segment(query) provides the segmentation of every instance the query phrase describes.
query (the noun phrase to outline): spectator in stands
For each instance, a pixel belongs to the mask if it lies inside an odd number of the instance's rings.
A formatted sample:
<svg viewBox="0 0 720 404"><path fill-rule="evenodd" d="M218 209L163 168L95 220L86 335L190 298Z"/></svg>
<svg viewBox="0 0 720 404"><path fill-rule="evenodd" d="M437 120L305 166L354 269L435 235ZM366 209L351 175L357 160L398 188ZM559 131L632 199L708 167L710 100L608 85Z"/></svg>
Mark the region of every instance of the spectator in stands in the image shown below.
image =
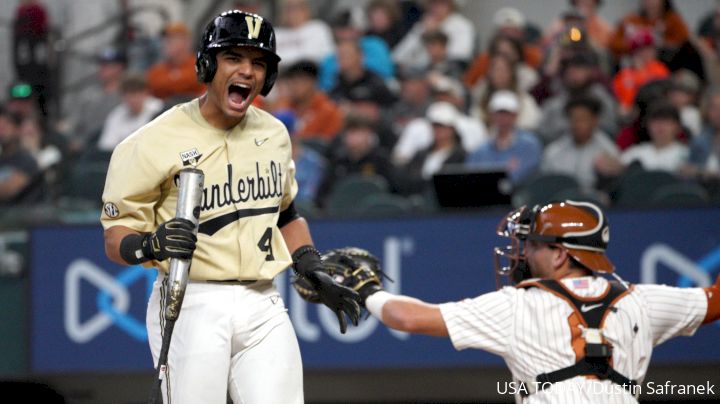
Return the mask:
<svg viewBox="0 0 720 404"><path fill-rule="evenodd" d="M430 191L434 174L449 166L464 164L467 153L463 147L459 133L456 128L459 116L456 108L447 102L436 102L428 108L427 115L432 128L432 142L430 146L420 151L406 164L400 167L399 171L403 177L400 182L400 191L405 194L424 194Z"/></svg>
<svg viewBox="0 0 720 404"><path fill-rule="evenodd" d="M96 81L86 86L84 90L76 96L70 104L67 113L68 117L62 126L61 131L68 134L70 152L74 154L80 153L88 143L96 141L102 129L103 123L111 111L123 102L120 89L122 79L125 73L127 62L126 55L114 48L104 48L97 54L95 59L98 64L98 69L95 77Z"/></svg>
<svg viewBox="0 0 720 404"><path fill-rule="evenodd" d="M563 133L567 133L569 126L566 111L566 105L569 99L589 95L601 102L601 111L599 117L599 128L606 133L614 135L618 130L617 102L607 88L600 80L598 68L598 57L589 49L585 52L577 52L562 62L556 93L545 101L542 106L541 119L537 127L536 133L545 145L559 138Z"/></svg>
<svg viewBox="0 0 720 404"><path fill-rule="evenodd" d="M717 183L720 179L720 90L714 89L708 94L704 110L705 120L702 132L696 137L692 139L688 164L682 168L681 172L684 176L698 179L703 182L713 181Z"/></svg>
<svg viewBox="0 0 720 404"><path fill-rule="evenodd" d="M611 39L610 47L617 58L633 53L635 38L638 31L649 30L649 35L657 40L654 45L659 49L661 54L670 54L677 50L688 40L689 34L687 26L682 17L674 8L670 0L641 0L639 9L624 16L618 24Z"/></svg>
<svg viewBox="0 0 720 404"><path fill-rule="evenodd" d="M408 68L400 70L398 78L400 86L399 98L393 105L390 114L394 133L402 133L408 123L414 119L424 117L427 109L431 102L431 87L430 82L423 69L416 68Z"/></svg>
<svg viewBox="0 0 720 404"><path fill-rule="evenodd" d="M46 7L41 0L21 0L17 6L12 24L12 35L5 33L6 37L12 37L12 60L16 76L19 80L32 86L36 95L35 100L43 116L47 116L51 97L56 97L55 91L57 86L52 79L53 75L52 57L53 49L50 45L51 31L51 24Z"/></svg>
<svg viewBox="0 0 720 404"><path fill-rule="evenodd" d="M310 6L306 0L283 0L280 6L281 24L275 28L277 43L277 52L284 64L290 65L303 60L310 60L318 65L326 57L334 52L334 41L332 32L329 26L322 20L313 18Z"/></svg>
<svg viewBox="0 0 720 404"><path fill-rule="evenodd" d="M371 0L366 4L367 28L366 35L371 35L381 38L391 50L397 45L408 31L411 26L406 25L403 19L404 11L400 1L393 0Z"/></svg>
<svg viewBox="0 0 720 404"><path fill-rule="evenodd" d="M714 85L720 85L720 3L717 3L713 10L704 16L698 26L697 33L698 41L696 42L698 50L702 56L706 73L707 73L706 80Z"/></svg>
<svg viewBox="0 0 720 404"><path fill-rule="evenodd" d="M534 134L520 128L516 124L517 118L520 107L520 101L514 92L506 90L501 90L494 93L489 102L489 109L491 113L490 140L468 156L467 165L484 168L498 168L506 170L510 179L515 186L536 172L539 167L542 151L542 145Z"/></svg>
<svg viewBox="0 0 720 404"><path fill-rule="evenodd" d="M302 140L313 138L319 139L328 144L343 128L343 113L337 104L331 100L327 94L317 88L317 81L318 73L317 66L314 62L307 60L302 60L289 66L281 75L281 79L286 87L287 93L283 99L279 100L276 108L293 110L297 118L296 136Z"/></svg>
<svg viewBox="0 0 720 404"><path fill-rule="evenodd" d="M388 107L395 101L395 96L386 85L384 80L377 74L364 67L363 60L363 52L358 42L354 40L345 40L337 43L337 54L339 69L339 74L335 85L329 92L330 97L336 102L340 104L349 99L366 98L373 97L382 107Z"/></svg>
<svg viewBox="0 0 720 404"><path fill-rule="evenodd" d="M460 82L444 76L430 77L433 103L428 108L428 113L433 104L440 102L446 103L457 109L457 115L455 127L466 152L472 152L486 142L488 137L486 127L483 122L462 112L465 108L464 102L465 96ZM430 146L433 140L432 125L426 115L409 122L400 134L398 141L393 149L392 158L395 165L404 165L414 157L416 153Z"/></svg>
<svg viewBox="0 0 720 404"><path fill-rule="evenodd" d="M576 9L572 8L563 12L562 15L563 26L559 32L545 43L544 51L545 57L543 61L542 72L543 76L553 77L558 75L563 61L577 53L584 53L591 52L595 54L597 59L596 66L597 70L609 75L615 71L615 65L606 48L599 47L594 44L587 32L586 21L584 16Z"/></svg>
<svg viewBox="0 0 720 404"><path fill-rule="evenodd" d="M357 175L370 176L379 175L387 180L391 190L395 191L397 186L395 169L389 158L378 145L377 135L371 121L364 117L350 114L346 119L344 131L341 135L342 139L342 146L330 159L328 169L317 194L319 206L323 207L336 184L351 175Z"/></svg>
<svg viewBox="0 0 720 404"><path fill-rule="evenodd" d="M438 74L458 79L460 79L464 70L460 63L449 58L447 54L447 50L448 36L443 32L438 30L425 32L422 37L422 40L428 55L428 65L424 67L428 74Z"/></svg>
<svg viewBox="0 0 720 404"><path fill-rule="evenodd" d="M37 102L38 95L34 87L27 83L23 82L18 82L10 85L8 97L5 107L9 112L18 116L23 120L30 118L36 120L43 130L44 134L44 141L49 145L53 145L64 155L69 152L68 138L63 134L59 133L50 127L48 119L43 114Z"/></svg>
<svg viewBox="0 0 720 404"><path fill-rule="evenodd" d="M43 112L40 108L38 102L39 95L35 89L30 83L19 81L10 84L8 88L8 97L6 107L10 112L19 114L22 117L37 114L44 118Z"/></svg>
<svg viewBox="0 0 720 404"><path fill-rule="evenodd" d="M606 155L618 159L621 153L608 134L599 129L599 118L603 107L599 100L590 95L579 95L567 101L564 110L567 117L568 127L561 137L549 144L544 151L540 170L547 173L555 173L573 176L584 189L590 190L596 187L598 180L597 172L595 167L598 156Z"/></svg>
<svg viewBox="0 0 720 404"><path fill-rule="evenodd" d="M646 119L649 106L658 100L663 99L668 99L672 83L668 78L661 80L654 80L640 87L634 101L633 107L629 123L624 126L615 137L615 141L621 151L626 149L635 144L651 141L647 129ZM683 135L682 139L688 138Z"/></svg>
<svg viewBox="0 0 720 404"><path fill-rule="evenodd" d="M631 35L629 39L629 49L631 53L630 62L628 66L623 68L614 76L612 85L615 94L620 104L620 113L621 117L627 117L629 114L638 89L648 82L668 77L670 73L667 67L657 59L656 45L652 32L647 29L638 28Z"/></svg>
<svg viewBox="0 0 720 404"><path fill-rule="evenodd" d="M486 124L490 123L492 113L489 107L490 100L495 93L502 90L510 91L514 93L519 101L519 109L516 111L517 115L516 125L521 128L529 130L534 130L537 126L541 118L540 109L532 96L526 91L521 89L518 83L517 69L513 64L511 60L501 55L496 55L491 59L488 72L484 80L479 83L473 90L472 99L471 114L475 117L481 120Z"/></svg>
<svg viewBox="0 0 720 404"><path fill-rule="evenodd" d="M0 206L5 206L22 203L38 202L42 195L41 177L37 162L30 152L23 148L20 137L20 128L23 118L19 113L9 111L4 106L0 106Z"/></svg>
<svg viewBox="0 0 720 404"><path fill-rule="evenodd" d="M427 7L421 21L417 22L397 46L393 50L393 58L399 66L408 67L422 67L428 64L428 55L422 42L422 37L424 33L437 30L444 32L448 37L447 53L449 59L456 61L466 66L472 58L475 46L476 34L473 23L459 12L456 0L426 0Z"/></svg>
<svg viewBox="0 0 720 404"><path fill-rule="evenodd" d="M41 121L37 115L30 115L23 118L22 122L19 128L21 147L31 153L36 160L40 171L44 171L60 163L63 159L63 153L60 148L50 142L46 134Z"/></svg>
<svg viewBox="0 0 720 404"><path fill-rule="evenodd" d="M539 78L537 70L541 63L542 56L538 48L525 44L519 39L513 36L502 33L496 33L490 41L487 52L480 53L472 62L466 71L463 77L463 81L467 86L472 87L478 85L486 76L488 69L489 62L495 55L501 55L510 60L517 69L516 73L519 89L528 90L537 84Z"/></svg>
<svg viewBox="0 0 720 404"><path fill-rule="evenodd" d="M163 31L163 50L164 60L151 66L147 73L148 88L151 95L164 101L169 105L188 100L202 94L206 87L197 81L195 69L195 57L191 33L186 25L180 22L175 22L166 25Z"/></svg>
<svg viewBox="0 0 720 404"><path fill-rule="evenodd" d="M691 71L685 69L681 69L672 73L671 80L671 86L669 90L669 100L679 111L682 125L691 137L697 137L702 129L702 118L700 113L698 96L701 84L697 76Z"/></svg>
<svg viewBox="0 0 720 404"><path fill-rule="evenodd" d="M666 100L659 100L649 106L646 119L648 133L650 137L650 142L639 143L630 147L622 153L619 160L607 159L599 165L603 173L609 176L621 174L625 169L631 166L638 166L646 170L660 170L675 173L679 173L689 160L689 147L678 140L682 130L678 109Z"/></svg>
<svg viewBox="0 0 720 404"><path fill-rule="evenodd" d="M497 10L494 14L492 19L495 32L511 36L516 38L525 44L537 49L533 52L541 52L539 47L541 39L541 29L526 19L522 12L518 9L513 7L504 7Z"/></svg>
<svg viewBox="0 0 720 404"><path fill-rule="evenodd" d="M365 91L368 89L357 89L348 93L348 97L341 102L340 106L345 116L351 114L361 116L370 121L376 133L378 140L378 147L382 149L384 153L389 154L392 150L397 141L398 136L394 130L392 123L393 117L391 107L386 101L383 101L383 96L378 96L375 91ZM342 139L336 137L330 145L329 153L333 154L337 146L342 145Z"/></svg>
<svg viewBox="0 0 720 404"><path fill-rule="evenodd" d="M121 90L123 102L111 111L104 123L103 128L97 143L97 148L102 151L112 151L118 143L149 122L162 111L163 107L162 101L150 95L147 81L143 75L134 73L124 76L121 85Z"/></svg>
<svg viewBox="0 0 720 404"><path fill-rule="evenodd" d="M370 35L362 35L361 30L354 25L351 20L351 16L349 11L344 11L332 21L332 28L336 45L348 41L357 43L361 51L361 55L362 65L365 69L374 73L381 77L385 82L394 79L394 66L389 49L385 42L378 37ZM330 91L337 83L339 73L338 58L336 51L323 59L322 63L319 66L319 87L324 91Z"/></svg>
<svg viewBox="0 0 720 404"><path fill-rule="evenodd" d="M292 144L292 158L295 164L295 177L298 184L298 192L294 200L294 202L313 205L317 196L317 192L324 175L326 163L326 158L316 150L310 147L306 147L303 143L296 135L296 116L291 110L280 110L273 113L286 127L290 136Z"/></svg>
<svg viewBox="0 0 720 404"><path fill-rule="evenodd" d="M588 36L594 47L600 49L608 49L613 32L613 28L602 16L598 14L598 10L603 0L569 0L568 2L573 9L582 16L584 20L583 25ZM551 43L560 34L564 31L566 21L562 20L564 15L551 23L545 31L543 35L543 42L547 44Z"/></svg>
<svg viewBox="0 0 720 404"><path fill-rule="evenodd" d="M671 0L642 0L639 12L628 15L620 22L611 42L611 46L618 57L631 53L633 32L643 27L651 30L651 34L656 40L655 44L658 51L658 59L666 65L670 71L674 71L685 68L691 71L697 75L701 81L705 81L706 76L701 55L690 36L686 25L680 13L675 10Z"/></svg>

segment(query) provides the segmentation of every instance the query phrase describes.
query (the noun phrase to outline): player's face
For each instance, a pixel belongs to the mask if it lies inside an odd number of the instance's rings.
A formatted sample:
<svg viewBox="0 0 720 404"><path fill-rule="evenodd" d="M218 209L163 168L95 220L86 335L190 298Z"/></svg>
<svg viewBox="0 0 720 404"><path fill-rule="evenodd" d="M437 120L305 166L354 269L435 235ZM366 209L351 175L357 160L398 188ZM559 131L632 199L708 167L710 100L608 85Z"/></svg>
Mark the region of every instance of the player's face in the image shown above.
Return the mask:
<svg viewBox="0 0 720 404"><path fill-rule="evenodd" d="M545 243L541 243L534 241L528 241L525 245L525 256L533 277L542 278L552 278L554 273L553 260L554 249L556 248Z"/></svg>
<svg viewBox="0 0 720 404"><path fill-rule="evenodd" d="M267 63L263 51L249 47L236 47L220 51L217 55L217 70L208 90L208 97L215 110L220 126L230 127L240 122L255 98L260 92L264 84L267 70Z"/></svg>

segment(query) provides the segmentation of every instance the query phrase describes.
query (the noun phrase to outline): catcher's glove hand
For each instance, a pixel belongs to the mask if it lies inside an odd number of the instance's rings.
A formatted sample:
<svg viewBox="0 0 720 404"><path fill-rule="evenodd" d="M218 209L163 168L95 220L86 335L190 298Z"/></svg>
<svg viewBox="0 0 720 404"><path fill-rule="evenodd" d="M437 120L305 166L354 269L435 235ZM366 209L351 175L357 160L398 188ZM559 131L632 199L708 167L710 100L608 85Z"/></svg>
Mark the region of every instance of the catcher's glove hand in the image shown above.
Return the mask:
<svg viewBox="0 0 720 404"><path fill-rule="evenodd" d="M322 255L322 270L332 277L336 282L359 293L362 299L363 305L367 296L382 289L382 278L387 276L381 271L379 260L367 250L355 247L346 247L329 250ZM320 302L320 298L317 292L307 280L301 277L296 277L293 281L293 286L304 300L314 303Z"/></svg>

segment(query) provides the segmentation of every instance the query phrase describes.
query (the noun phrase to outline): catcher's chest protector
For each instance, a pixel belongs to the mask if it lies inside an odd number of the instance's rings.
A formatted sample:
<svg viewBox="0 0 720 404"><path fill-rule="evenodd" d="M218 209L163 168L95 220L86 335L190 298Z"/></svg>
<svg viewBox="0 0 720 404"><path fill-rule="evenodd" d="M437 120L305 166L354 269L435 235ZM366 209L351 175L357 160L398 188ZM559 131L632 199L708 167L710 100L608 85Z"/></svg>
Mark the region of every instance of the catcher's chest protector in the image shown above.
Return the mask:
<svg viewBox="0 0 720 404"><path fill-rule="evenodd" d="M604 337L602 331L605 319L610 312L616 312L615 303L632 290L632 287L628 288L615 281L609 282L609 288L604 295L594 298L580 298L575 295L560 282L553 280L540 280L519 284L517 288L528 288L537 287L565 300L574 311L584 328L582 334L585 343L583 355L575 364L555 371L538 375L536 379L538 388L545 388L552 384L578 376L595 376L600 379L608 379L632 391L636 382L622 375L613 369L611 365L612 357L612 346Z"/></svg>

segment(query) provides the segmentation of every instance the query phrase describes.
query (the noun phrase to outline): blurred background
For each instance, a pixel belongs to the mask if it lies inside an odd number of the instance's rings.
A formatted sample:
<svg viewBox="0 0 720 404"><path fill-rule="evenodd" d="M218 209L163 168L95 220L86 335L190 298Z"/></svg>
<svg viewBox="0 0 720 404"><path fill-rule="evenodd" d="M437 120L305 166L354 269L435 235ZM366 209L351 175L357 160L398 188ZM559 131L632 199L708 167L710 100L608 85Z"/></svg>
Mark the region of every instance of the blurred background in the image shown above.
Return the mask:
<svg viewBox="0 0 720 404"><path fill-rule="evenodd" d="M99 218L106 170L114 146L165 110L204 93L194 73L196 45L205 24L222 10L237 8L261 14L275 25L281 72L272 93L254 103L282 120L291 135L300 191L295 202L309 221L320 250L354 244L374 252L395 282L387 288L434 302L457 300L496 289L491 260L495 226L509 208L567 198L597 202L609 211L613 240L607 252L627 281L689 286L709 285L720 271L720 61L720 2L709 0L542 0L210 0L5 0L0 3L0 343L0 392L26 397L18 402L145 403L153 375L144 322L145 307L155 272L116 265L105 259ZM301 343L307 403L451 403L514 402L503 386L512 379L499 358L482 352L454 352L449 341L388 331L371 318L340 336L331 312L300 301L285 274L277 279ZM646 382L714 386L714 393L642 392L641 401L718 401L720 397L720 329L710 324L692 337L668 342L655 351Z"/></svg>

